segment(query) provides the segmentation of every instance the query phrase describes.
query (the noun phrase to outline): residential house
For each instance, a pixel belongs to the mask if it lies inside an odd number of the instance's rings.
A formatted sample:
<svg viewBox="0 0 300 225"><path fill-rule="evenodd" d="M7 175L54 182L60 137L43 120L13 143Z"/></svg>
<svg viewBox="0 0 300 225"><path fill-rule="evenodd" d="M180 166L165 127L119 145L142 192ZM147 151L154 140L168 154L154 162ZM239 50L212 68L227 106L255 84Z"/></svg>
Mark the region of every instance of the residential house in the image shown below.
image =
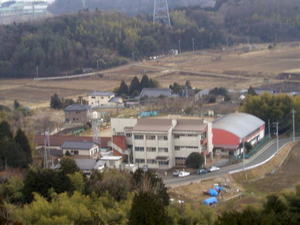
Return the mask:
<svg viewBox="0 0 300 225"><path fill-rule="evenodd" d="M72 104L64 109L65 113L65 121L69 123L86 123L89 121L88 114L90 107L91 106L86 105L76 104Z"/></svg>
<svg viewBox="0 0 300 225"><path fill-rule="evenodd" d="M195 94L195 100L198 100L203 98L208 95L209 95L210 90L209 89L206 89L202 90Z"/></svg>
<svg viewBox="0 0 300 225"><path fill-rule="evenodd" d="M93 170L102 171L105 167L105 163L106 162L95 159L83 159L75 158L75 161L78 167L85 175L89 175L91 174Z"/></svg>
<svg viewBox="0 0 300 225"><path fill-rule="evenodd" d="M172 96L172 92L171 89L166 88L168 89L151 88L143 88L143 89L140 94L136 97L137 99L142 98L153 98L166 97L170 97Z"/></svg>
<svg viewBox="0 0 300 225"><path fill-rule="evenodd" d="M85 158L93 158L100 157L100 151L98 145L92 142L83 141L81 142L70 141L66 141L62 144L61 148L63 152L63 155L66 155L68 151L71 156L77 156Z"/></svg>
<svg viewBox="0 0 300 225"><path fill-rule="evenodd" d="M93 92L88 94L88 100L89 104L91 107L98 106L108 105L110 100L114 98L115 97L115 93L103 91L95 91Z"/></svg>
<svg viewBox="0 0 300 225"><path fill-rule="evenodd" d="M206 160L207 156L212 156L212 151L213 147L212 142L212 124L202 119L135 119L113 118L111 121L112 135L123 135L125 138L127 146L127 151L133 158L134 163L141 167L145 165L149 168L158 169L168 169L177 166L184 166L186 158L193 152L198 152L202 154Z"/></svg>

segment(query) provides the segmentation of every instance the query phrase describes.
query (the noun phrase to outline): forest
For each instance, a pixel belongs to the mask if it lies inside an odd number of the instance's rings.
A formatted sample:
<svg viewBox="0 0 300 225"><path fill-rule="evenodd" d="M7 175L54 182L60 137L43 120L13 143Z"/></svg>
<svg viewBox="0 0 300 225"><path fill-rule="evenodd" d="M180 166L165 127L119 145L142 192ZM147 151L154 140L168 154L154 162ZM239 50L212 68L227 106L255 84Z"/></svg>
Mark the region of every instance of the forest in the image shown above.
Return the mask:
<svg viewBox="0 0 300 225"><path fill-rule="evenodd" d="M293 0L281 2L277 0L268 1L248 0L243 1L235 0L218 0L213 8L202 8L198 6L179 7L170 11L172 27L152 23L152 17L146 14L141 14L134 17L127 16L119 12L105 12L98 9L92 10L87 9L74 14L60 16L48 19L44 21L0 26L0 78L44 77L48 76L67 75L81 73L86 69L99 70L125 64L131 61L134 53L135 60L146 59L150 56L169 53L171 49L178 49L178 44L180 39L182 52L193 50L193 39L196 49L211 48L247 42L248 36L252 43L288 41L299 40L300 34L300 2Z"/></svg>

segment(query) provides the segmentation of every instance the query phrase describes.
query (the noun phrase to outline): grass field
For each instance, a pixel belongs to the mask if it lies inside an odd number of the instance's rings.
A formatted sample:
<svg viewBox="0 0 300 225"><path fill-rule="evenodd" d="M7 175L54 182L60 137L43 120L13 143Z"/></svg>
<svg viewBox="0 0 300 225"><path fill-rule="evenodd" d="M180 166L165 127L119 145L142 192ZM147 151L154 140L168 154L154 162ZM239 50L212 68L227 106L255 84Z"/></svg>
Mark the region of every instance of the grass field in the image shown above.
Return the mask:
<svg viewBox="0 0 300 225"><path fill-rule="evenodd" d="M260 45L255 49L249 52L243 52L238 46L234 49L222 50L213 50L189 52L175 56L171 56L155 60L135 63L103 71L101 71L103 78L87 78L83 80L49 81L35 81L32 79L10 80L0 80L0 104L11 106L14 100L18 100L22 105L31 107L44 106L49 106L50 96L56 93L61 97L75 99L79 96L86 96L90 91L101 90L112 91L123 80L129 83L133 76L138 76L140 79L144 73L160 82L161 87L167 87L175 82L184 84L186 80L190 80L193 87L201 89L211 89L215 87L220 86L236 90L247 89L251 85L255 87L264 85L277 86L283 85L287 88L294 89L299 89L299 85L291 85L300 82L297 80L289 80L289 81L277 79L278 74L287 71L298 71L300 67L299 63L300 59L300 48L288 43L284 43L277 46L275 50L268 50L266 45ZM264 83L264 78L268 78L268 84Z"/></svg>

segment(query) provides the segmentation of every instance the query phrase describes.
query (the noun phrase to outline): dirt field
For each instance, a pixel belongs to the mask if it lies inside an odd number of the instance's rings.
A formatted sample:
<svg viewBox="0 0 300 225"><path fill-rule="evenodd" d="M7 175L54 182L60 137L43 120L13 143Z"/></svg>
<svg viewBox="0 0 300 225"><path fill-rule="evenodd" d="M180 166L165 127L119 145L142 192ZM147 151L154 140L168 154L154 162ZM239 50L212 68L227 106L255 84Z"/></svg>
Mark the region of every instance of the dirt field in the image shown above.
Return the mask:
<svg viewBox="0 0 300 225"><path fill-rule="evenodd" d="M300 90L299 80L284 80L276 77L281 73L292 70L296 71L300 69L300 49L298 45L287 43L277 45L276 50L268 50L266 45L259 45L248 53L240 46L226 50L207 50L184 53L176 56L171 56L155 60L140 62L103 71L101 71L103 78L92 78L81 80L53 81L35 81L31 79L13 80L0 80L0 104L11 106L14 100L18 100L22 105L34 108L49 105L50 96L56 92L60 97L77 99L78 96L86 96L90 91L101 90L111 91L120 84L121 80L125 80L128 84L134 75L141 78L144 73L151 77L157 79L162 87L167 87L175 82L184 84L186 80L190 80L193 87L201 89L211 89L215 87L220 86L235 90L247 89L250 85L256 87L266 85L270 87L284 88L291 91L295 91ZM265 84L265 79L269 80Z"/></svg>

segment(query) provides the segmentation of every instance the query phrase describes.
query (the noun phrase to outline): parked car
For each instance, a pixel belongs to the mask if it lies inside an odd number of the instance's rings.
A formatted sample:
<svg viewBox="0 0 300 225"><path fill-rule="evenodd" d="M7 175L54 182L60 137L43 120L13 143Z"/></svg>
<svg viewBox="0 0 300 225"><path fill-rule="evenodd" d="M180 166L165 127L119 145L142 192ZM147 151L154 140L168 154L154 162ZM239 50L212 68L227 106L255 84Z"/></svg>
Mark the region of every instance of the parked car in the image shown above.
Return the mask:
<svg viewBox="0 0 300 225"><path fill-rule="evenodd" d="M173 172L173 176L178 176L181 171L179 170L175 170L177 171Z"/></svg>
<svg viewBox="0 0 300 225"><path fill-rule="evenodd" d="M200 168L202 169L197 169L196 173L199 175L205 174L209 172L208 171L206 168Z"/></svg>
<svg viewBox="0 0 300 225"><path fill-rule="evenodd" d="M215 166L211 166L210 168L209 166L209 172L219 171L220 169L220 168Z"/></svg>
<svg viewBox="0 0 300 225"><path fill-rule="evenodd" d="M182 171L181 170L178 176L179 177L185 177L190 175L190 172Z"/></svg>

